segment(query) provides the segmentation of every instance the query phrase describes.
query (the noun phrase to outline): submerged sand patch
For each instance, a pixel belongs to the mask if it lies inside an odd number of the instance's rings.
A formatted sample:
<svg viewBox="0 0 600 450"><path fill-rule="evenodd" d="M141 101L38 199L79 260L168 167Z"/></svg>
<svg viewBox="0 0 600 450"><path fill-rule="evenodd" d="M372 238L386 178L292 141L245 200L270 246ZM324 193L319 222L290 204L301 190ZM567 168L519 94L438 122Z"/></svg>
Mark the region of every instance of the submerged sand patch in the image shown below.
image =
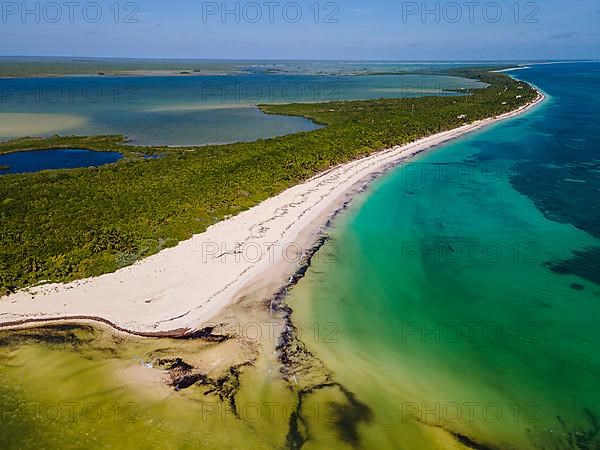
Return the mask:
<svg viewBox="0 0 600 450"><path fill-rule="evenodd" d="M27 113L0 113L0 139L6 139L24 136L34 136L49 135L61 132L65 130L83 127L88 121L86 117L70 114Z"/></svg>

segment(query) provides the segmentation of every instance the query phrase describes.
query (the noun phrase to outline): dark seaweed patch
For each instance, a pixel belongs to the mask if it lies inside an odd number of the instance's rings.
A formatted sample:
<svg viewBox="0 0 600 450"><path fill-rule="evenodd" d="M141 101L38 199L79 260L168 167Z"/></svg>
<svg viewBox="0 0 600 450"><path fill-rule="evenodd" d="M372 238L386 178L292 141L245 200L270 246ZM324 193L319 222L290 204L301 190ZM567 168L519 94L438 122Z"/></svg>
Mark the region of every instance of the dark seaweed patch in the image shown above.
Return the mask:
<svg viewBox="0 0 600 450"><path fill-rule="evenodd" d="M298 392L298 401L295 410L290 417L288 433L286 439L286 447L293 450L300 449L310 438L308 423L304 417L302 411L303 402L305 397L317 391L328 389L339 389L345 396L347 403L331 402L328 405L328 409L331 413L331 421L335 427L341 440L355 448L360 447L360 438L358 432L358 426L361 422L370 423L373 419L373 412L367 405L359 401L353 393L339 383L335 382L331 382L307 387Z"/></svg>
<svg viewBox="0 0 600 450"><path fill-rule="evenodd" d="M280 370L284 379L292 386L292 380L301 379L312 379L316 381L304 387L298 393L298 401L296 409L290 416L288 434L286 440L287 448L294 449L299 449L311 438L307 420L303 417L302 408L304 398L314 392L329 389L339 389L346 399L345 403L330 403L328 408L332 413L332 422L336 428L340 439L354 447L359 447L360 439L358 432L358 424L371 422L373 418L373 412L367 405L359 401L354 394L341 384L333 381L333 375L319 358L310 351L298 337L297 330L291 320L292 309L286 305L279 305L279 310L286 310L286 326L281 336L277 348L282 366Z"/></svg>
<svg viewBox="0 0 600 450"><path fill-rule="evenodd" d="M427 423L417 419L415 419L419 422L425 425L443 430L451 435L459 442L466 447L475 450L498 450L498 447L487 444L482 443L468 436L454 431L446 428L440 425Z"/></svg>
<svg viewBox="0 0 600 450"><path fill-rule="evenodd" d="M548 161L553 167L545 167L540 160L529 163L523 163L518 166L519 172L511 178L511 183L517 190L533 200L536 206L544 215L547 219L561 223L569 223L580 229L600 239L600 211L592 205L597 205L597 197L600 186L600 178L597 174L597 165L588 165L581 163L586 161L576 152L567 152L569 158L561 157L556 157ZM582 205L591 205L584 215L581 211ZM575 183L571 180L581 180L584 181ZM552 144L548 148L556 148Z"/></svg>
<svg viewBox="0 0 600 450"><path fill-rule="evenodd" d="M29 343L33 343L62 346L67 345L76 347L94 340L96 336L96 330L91 326L85 325L63 324L47 325L28 329L7 331L0 334L0 346L5 346L20 345Z"/></svg>
<svg viewBox="0 0 600 450"><path fill-rule="evenodd" d="M288 431L286 438L286 448L293 450L299 450L308 441L308 426L302 414L303 394L299 392L298 395L298 400L295 411L291 415L289 420Z"/></svg>
<svg viewBox="0 0 600 450"><path fill-rule="evenodd" d="M272 312L284 313L285 326L276 348L281 364L280 372L293 390L294 380L299 379L312 379L321 381L310 383L298 391L298 401L296 410L290 415L288 433L286 439L286 447L290 449L300 449L310 438L309 425L302 413L303 398L316 391L331 388L337 388L343 393L347 400L346 404L330 403L330 409L334 414L334 423L341 440L355 447L360 445L358 430L359 423L364 422L369 423L373 417L373 412L368 406L358 401L353 393L337 382L333 381L333 375L326 367L322 360L312 353L298 337L298 332L292 320L292 309L284 303L290 289L298 283L306 274L310 268L315 254L331 239L325 232L332 224L336 216L348 208L352 200L348 200L330 216L314 245L310 248L296 272L290 278L288 284L282 287L269 301L269 307ZM360 190L366 190L366 184Z"/></svg>
<svg viewBox="0 0 600 450"><path fill-rule="evenodd" d="M556 262L547 262L545 265L553 272L560 275L575 275L585 279L594 283L600 285L600 247L589 247L584 250L579 250L573 251L573 257L567 260Z"/></svg>
<svg viewBox="0 0 600 450"><path fill-rule="evenodd" d="M347 404L342 404L336 403L330 405L334 413L334 417L338 418L335 422L338 433L343 441L355 447L359 446L360 442L360 438L358 434L358 426L361 422L370 423L373 419L373 412L367 405L357 400L356 395L339 384L335 384L344 394L348 402Z"/></svg>
<svg viewBox="0 0 600 450"><path fill-rule="evenodd" d="M567 423L558 415L557 419L561 433L556 429L554 433L542 437L531 435L531 439L536 449L544 450L548 449L557 450L600 450L600 424L597 416L585 407L584 412L587 422L587 426L577 427L569 427Z"/></svg>
<svg viewBox="0 0 600 450"><path fill-rule="evenodd" d="M280 370L284 379L292 386L292 380L301 379L311 379L315 381L302 388L298 393L298 401L296 409L290 416L288 434L286 440L287 448L294 449L299 449L311 438L307 420L303 417L302 408L303 402L305 397L317 391L328 389L340 389L347 402L332 402L328 403L328 409L332 414L331 420L336 429L341 440L354 447L358 447L360 443L358 429L359 423L370 423L373 418L373 412L367 405L359 401L353 393L341 384L333 380L333 375L319 358L314 355L298 337L297 330L291 320L291 307L279 305L287 311L286 322L286 327L281 336L277 348L282 366Z"/></svg>
<svg viewBox="0 0 600 450"><path fill-rule="evenodd" d="M455 438L455 439L466 447L476 450L495 450L496 448L477 442L469 437L455 432L450 432Z"/></svg>
<svg viewBox="0 0 600 450"><path fill-rule="evenodd" d="M216 394L222 402L228 402L232 412L237 416L238 415L235 397L240 388L240 383L241 369L245 366L249 366L253 364L248 362L230 367L227 373L217 378L213 378L202 372L190 364L184 361L180 358L173 358L169 359L157 359L156 365L165 369L169 374L170 379L169 384L177 391L184 390L196 385L208 387L204 395Z"/></svg>
<svg viewBox="0 0 600 450"><path fill-rule="evenodd" d="M213 333L216 327L205 327L205 328L187 333L181 335L173 336L173 339L184 340L195 340L200 339L208 342L221 343L231 338L231 336Z"/></svg>

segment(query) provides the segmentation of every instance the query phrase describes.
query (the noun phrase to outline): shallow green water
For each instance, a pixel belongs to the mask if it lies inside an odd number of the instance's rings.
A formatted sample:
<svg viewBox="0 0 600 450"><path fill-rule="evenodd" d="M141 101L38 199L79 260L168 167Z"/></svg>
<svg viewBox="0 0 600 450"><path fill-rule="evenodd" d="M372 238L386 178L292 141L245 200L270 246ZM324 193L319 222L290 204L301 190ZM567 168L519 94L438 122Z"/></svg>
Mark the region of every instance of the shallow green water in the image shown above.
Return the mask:
<svg viewBox="0 0 600 450"><path fill-rule="evenodd" d="M0 449L50 449L113 448L133 449L150 448L170 449L273 448L285 442L289 416L295 407L294 396L280 383L271 383L260 361L255 363L255 371L246 371L224 383L232 385L238 382L250 388L240 391L235 388L235 409L211 389L198 386L178 391L166 384L170 377L159 360L178 358L217 378L228 374L227 368L245 358L236 342L214 343L168 339L137 339L113 332L84 325L66 325L0 333ZM264 402L265 397L275 399L267 406ZM272 371L272 377L277 378L277 371Z"/></svg>

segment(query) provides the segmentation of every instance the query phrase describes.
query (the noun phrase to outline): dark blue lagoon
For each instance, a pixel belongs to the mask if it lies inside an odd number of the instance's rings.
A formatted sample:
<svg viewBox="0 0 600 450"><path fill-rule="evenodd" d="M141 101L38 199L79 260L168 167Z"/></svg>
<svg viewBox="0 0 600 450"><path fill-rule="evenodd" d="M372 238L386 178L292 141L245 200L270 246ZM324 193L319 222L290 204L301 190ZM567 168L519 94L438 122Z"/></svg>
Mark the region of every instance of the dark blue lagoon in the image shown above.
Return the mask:
<svg viewBox="0 0 600 450"><path fill-rule="evenodd" d="M0 175L11 174L35 172L54 169L64 169L99 166L116 162L124 156L116 152L102 152L80 149L50 149L48 150L39 150L18 152L0 155Z"/></svg>

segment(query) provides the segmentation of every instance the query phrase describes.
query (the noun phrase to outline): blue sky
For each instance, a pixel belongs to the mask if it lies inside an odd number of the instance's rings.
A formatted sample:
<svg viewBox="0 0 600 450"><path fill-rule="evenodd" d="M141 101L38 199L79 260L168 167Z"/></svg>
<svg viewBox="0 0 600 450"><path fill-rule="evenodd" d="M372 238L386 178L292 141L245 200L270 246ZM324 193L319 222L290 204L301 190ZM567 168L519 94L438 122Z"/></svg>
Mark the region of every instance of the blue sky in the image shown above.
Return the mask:
<svg viewBox="0 0 600 450"><path fill-rule="evenodd" d="M322 2L300 0L296 2L241 1L209 2L186 0L148 0L117 3L119 14L115 14L115 0L97 0L100 11L90 2L83 1L70 8L60 0L54 2L36 1L1 2L0 33L0 55L92 56L250 59L360 59L419 60L528 59L600 59L600 2L596 0L546 0L537 2L504 0L494 2L444 1L405 2L389 0ZM223 5L234 12L237 4L240 12L222 16ZM24 13L23 4L33 11L40 4L38 12Z"/></svg>

